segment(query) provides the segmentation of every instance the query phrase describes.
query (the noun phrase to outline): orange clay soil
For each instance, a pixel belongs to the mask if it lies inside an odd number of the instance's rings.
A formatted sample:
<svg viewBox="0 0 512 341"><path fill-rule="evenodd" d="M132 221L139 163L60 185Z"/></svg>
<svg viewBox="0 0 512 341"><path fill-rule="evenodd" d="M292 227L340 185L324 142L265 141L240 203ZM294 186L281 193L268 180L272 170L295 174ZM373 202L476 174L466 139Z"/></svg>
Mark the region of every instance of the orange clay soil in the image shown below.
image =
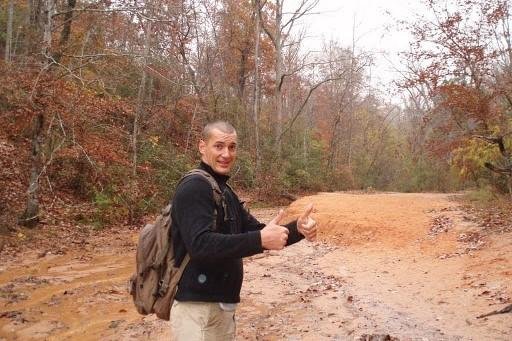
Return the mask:
<svg viewBox="0 0 512 341"><path fill-rule="evenodd" d="M512 234L486 235L448 194L352 193L323 193L300 199L287 208L287 218L296 217L310 201L315 204L314 218L319 222L319 241L312 243L303 241L280 252L272 251L245 259L245 277L241 303L237 313L237 340L358 340L362 335L388 336L401 340L509 340L512 333L512 314L495 315L480 319L475 317L511 304L512 288ZM170 336L168 323L136 314L124 287L133 267L136 232L122 232L108 237L94 236L85 244L60 256L35 250L0 262L0 340L167 340ZM263 221L269 221L279 208L254 210L253 214Z"/></svg>

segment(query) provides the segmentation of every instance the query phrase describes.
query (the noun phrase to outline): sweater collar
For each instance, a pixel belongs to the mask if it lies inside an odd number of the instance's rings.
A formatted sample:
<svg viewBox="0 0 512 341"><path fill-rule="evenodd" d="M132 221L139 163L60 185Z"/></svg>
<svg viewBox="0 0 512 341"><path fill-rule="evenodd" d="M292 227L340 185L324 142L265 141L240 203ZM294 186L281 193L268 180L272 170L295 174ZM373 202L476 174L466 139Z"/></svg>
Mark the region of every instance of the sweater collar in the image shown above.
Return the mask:
<svg viewBox="0 0 512 341"><path fill-rule="evenodd" d="M216 173L210 166L202 161L201 161L199 165L199 168L204 170L206 171L213 176L219 185L221 184L225 184L228 180L230 178L228 175L224 175Z"/></svg>

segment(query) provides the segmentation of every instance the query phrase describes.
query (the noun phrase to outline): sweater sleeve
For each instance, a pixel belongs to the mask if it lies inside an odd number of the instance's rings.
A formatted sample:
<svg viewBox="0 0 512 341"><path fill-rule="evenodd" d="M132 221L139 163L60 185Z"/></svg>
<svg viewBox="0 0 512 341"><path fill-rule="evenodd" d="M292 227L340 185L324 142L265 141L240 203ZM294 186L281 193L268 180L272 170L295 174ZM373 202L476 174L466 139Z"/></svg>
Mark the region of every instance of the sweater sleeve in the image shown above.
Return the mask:
<svg viewBox="0 0 512 341"><path fill-rule="evenodd" d="M243 203L239 201L241 206L242 214L242 218L244 229L247 231L258 231L264 228L266 224L260 222L253 216L243 207ZM299 231L298 233L297 224L297 220L296 220L284 225L289 231L288 241L286 245L288 246L296 243L301 240L305 238Z"/></svg>
<svg viewBox="0 0 512 341"><path fill-rule="evenodd" d="M265 225L265 224L260 222L251 214L249 212L244 206L243 208L243 203L240 203L241 214L242 218L242 225L245 231L259 231L266 226Z"/></svg>
<svg viewBox="0 0 512 341"><path fill-rule="evenodd" d="M173 221L175 220L186 249L192 259L199 260L210 260L232 258L240 258L250 256L262 252L261 237L259 231L250 231L246 233L234 234L224 234L213 231L214 215L215 206L212 189L208 182L198 177L193 176L182 182L178 188L173 201Z"/></svg>
<svg viewBox="0 0 512 341"><path fill-rule="evenodd" d="M288 227L289 233L287 243L286 245L288 246L296 243L305 238L298 230L297 227L297 220L296 220L284 225L287 229Z"/></svg>

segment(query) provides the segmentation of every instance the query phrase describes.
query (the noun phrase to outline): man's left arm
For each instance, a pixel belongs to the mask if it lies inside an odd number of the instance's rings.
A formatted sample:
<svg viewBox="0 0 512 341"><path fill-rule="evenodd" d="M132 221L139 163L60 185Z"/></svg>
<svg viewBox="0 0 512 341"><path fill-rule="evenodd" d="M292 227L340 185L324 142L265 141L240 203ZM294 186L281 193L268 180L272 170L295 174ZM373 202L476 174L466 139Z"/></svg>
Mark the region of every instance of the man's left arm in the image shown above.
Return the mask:
<svg viewBox="0 0 512 341"><path fill-rule="evenodd" d="M265 224L262 223L258 221L255 217L250 214L248 210L245 206L244 203L239 201L240 205L241 218L242 222L242 226L245 231L258 231L265 227Z"/></svg>
<svg viewBox="0 0 512 341"><path fill-rule="evenodd" d="M305 238L305 236L298 231L298 227L297 226L298 220L296 220L282 226L288 228L289 232L288 238L286 246L288 246L296 243Z"/></svg>
<svg viewBox="0 0 512 341"><path fill-rule="evenodd" d="M253 216L248 211L244 206L242 209L242 222L243 226L246 231L255 231L260 230L266 225L261 223ZM296 220L282 226L286 227L289 231L288 239L286 246L291 245L305 238L305 236L299 232L297 225L298 220Z"/></svg>

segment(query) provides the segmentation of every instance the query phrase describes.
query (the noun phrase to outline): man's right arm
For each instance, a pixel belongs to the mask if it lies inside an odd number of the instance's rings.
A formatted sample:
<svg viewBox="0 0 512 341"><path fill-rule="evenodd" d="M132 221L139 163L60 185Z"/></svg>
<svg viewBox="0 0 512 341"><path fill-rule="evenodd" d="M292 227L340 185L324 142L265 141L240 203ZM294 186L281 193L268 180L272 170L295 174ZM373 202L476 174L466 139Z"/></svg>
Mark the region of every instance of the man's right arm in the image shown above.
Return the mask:
<svg viewBox="0 0 512 341"><path fill-rule="evenodd" d="M178 188L173 200L173 219L178 227L186 249L192 259L213 259L240 258L249 256L263 252L261 236L260 231L252 231L247 233L235 234L224 234L213 231L213 224L215 207L212 188L209 183L199 177L193 176L183 181Z"/></svg>
<svg viewBox="0 0 512 341"><path fill-rule="evenodd" d="M277 224L281 213L261 229L238 234L222 234L213 230L215 204L211 187L207 182L197 177L192 177L183 181L178 188L173 201L173 219L178 227L186 249L192 259L204 259L204 260L248 257L255 254L263 252L263 249L269 249L280 250L285 246L288 238L288 229Z"/></svg>

